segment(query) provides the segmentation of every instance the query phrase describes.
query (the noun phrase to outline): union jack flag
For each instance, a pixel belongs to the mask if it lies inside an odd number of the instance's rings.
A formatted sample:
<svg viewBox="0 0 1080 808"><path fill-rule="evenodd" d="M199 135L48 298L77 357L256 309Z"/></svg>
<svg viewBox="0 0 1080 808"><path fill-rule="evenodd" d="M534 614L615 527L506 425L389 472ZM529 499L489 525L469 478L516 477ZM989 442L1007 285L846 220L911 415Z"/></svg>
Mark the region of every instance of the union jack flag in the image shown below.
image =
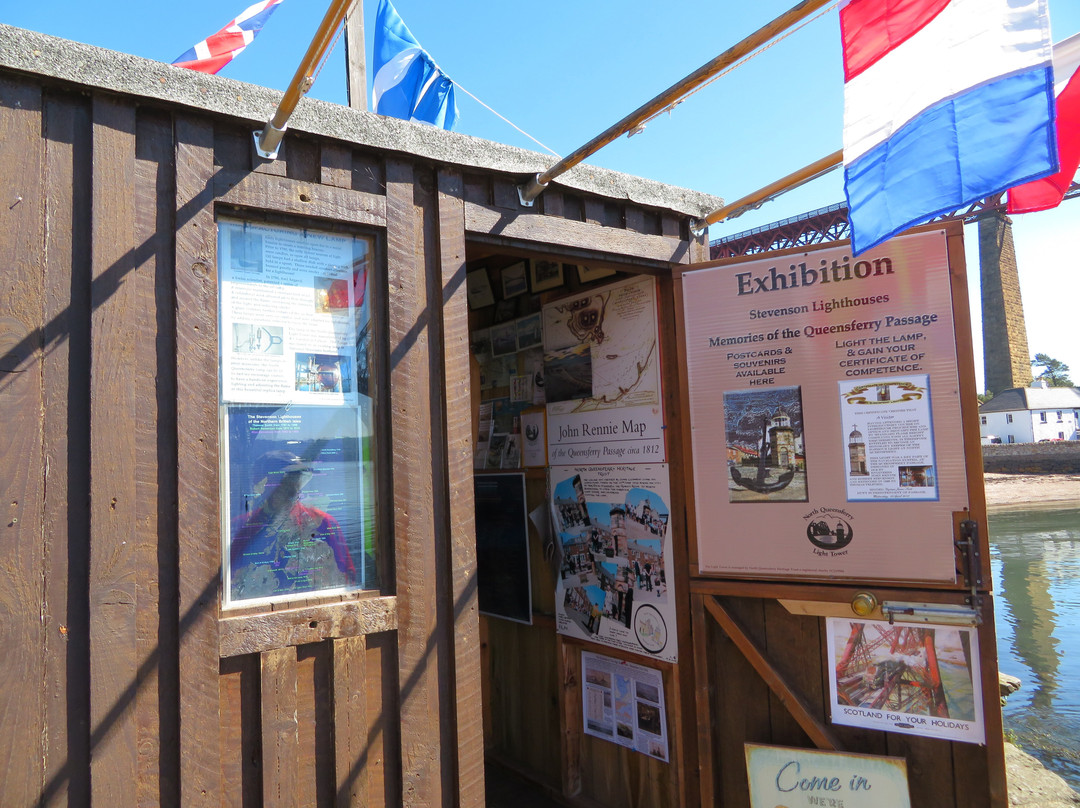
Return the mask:
<svg viewBox="0 0 1080 808"><path fill-rule="evenodd" d="M246 48L259 32L275 9L284 0L261 0L249 7L215 34L198 43L178 58L172 64L210 74L215 74Z"/></svg>

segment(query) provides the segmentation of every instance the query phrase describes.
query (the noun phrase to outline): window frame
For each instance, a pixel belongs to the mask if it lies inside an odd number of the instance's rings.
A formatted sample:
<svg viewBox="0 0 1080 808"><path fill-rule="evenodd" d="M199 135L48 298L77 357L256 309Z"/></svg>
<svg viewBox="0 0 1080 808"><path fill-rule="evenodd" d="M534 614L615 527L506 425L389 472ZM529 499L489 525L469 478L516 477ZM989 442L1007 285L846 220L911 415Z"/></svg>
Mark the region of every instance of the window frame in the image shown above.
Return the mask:
<svg viewBox="0 0 1080 808"><path fill-rule="evenodd" d="M367 242L367 292L369 307L367 327L371 335L368 356L371 385L370 421L372 490L371 545L374 554L373 585L363 588L302 591L265 598L231 600L225 589L225 565L228 561L223 526L217 541L221 555L219 609L222 626L254 616L272 619L274 614L284 617L297 609L318 611L323 619L311 622L311 626L321 625L320 631L330 631L330 624L340 624L340 618L328 616L342 611L353 612L359 606L364 619L353 619L354 629L345 633L363 634L396 628L396 599L393 595L393 571L394 519L392 503L389 386L386 382L389 366L389 343L386 278L386 228L347 222L317 219L244 206L217 203L214 208L215 241L220 238L222 222L258 224L262 226L313 231L360 239ZM226 407L221 400L221 374L222 325L219 253L215 257L216 298L215 316L219 325L217 363L219 377L217 406L219 418L217 453L222 526L225 522L227 471L223 465L226 435L221 420ZM235 653L247 653L253 650L243 628L237 630L231 642L223 629L222 640L223 657L227 646L236 645Z"/></svg>

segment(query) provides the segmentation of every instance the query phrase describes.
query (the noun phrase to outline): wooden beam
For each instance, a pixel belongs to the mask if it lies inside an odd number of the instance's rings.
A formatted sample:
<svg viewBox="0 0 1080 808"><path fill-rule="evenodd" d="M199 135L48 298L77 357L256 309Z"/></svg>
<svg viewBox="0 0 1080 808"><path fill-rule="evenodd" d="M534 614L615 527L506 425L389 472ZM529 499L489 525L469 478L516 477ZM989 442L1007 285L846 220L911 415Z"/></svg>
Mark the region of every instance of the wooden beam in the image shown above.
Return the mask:
<svg viewBox="0 0 1080 808"><path fill-rule="evenodd" d="M538 249L549 253L560 247L605 252L621 257L622 262L636 258L667 263L687 263L689 259L689 244L677 238L642 234L622 229L528 213L518 214L494 207L465 202L465 227L468 232L501 237L535 244Z"/></svg>
<svg viewBox="0 0 1080 808"><path fill-rule="evenodd" d="M397 625L397 597L385 596L303 608L284 609L252 615L224 617L220 620L220 656L224 658L289 646L295 646L327 640L361 636L395 629Z"/></svg>
<svg viewBox="0 0 1080 808"><path fill-rule="evenodd" d="M801 697L790 689L776 669L742 628L714 597L704 598L705 608L732 640L777 698L788 710L818 748L835 751L842 751L842 747L830 730L814 717Z"/></svg>
<svg viewBox="0 0 1080 808"><path fill-rule="evenodd" d="M385 197L353 190L347 187L335 187L263 173L222 171L214 179L214 190L219 202L240 207L281 212L324 219L336 222L345 222L382 227L386 224Z"/></svg>

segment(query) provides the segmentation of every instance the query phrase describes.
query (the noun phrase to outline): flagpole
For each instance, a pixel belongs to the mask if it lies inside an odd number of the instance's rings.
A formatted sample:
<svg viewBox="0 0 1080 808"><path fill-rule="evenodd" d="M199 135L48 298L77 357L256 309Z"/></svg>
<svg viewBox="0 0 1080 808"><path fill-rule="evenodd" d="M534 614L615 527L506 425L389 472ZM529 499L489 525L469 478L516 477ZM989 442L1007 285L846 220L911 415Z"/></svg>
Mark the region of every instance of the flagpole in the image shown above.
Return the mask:
<svg viewBox="0 0 1080 808"><path fill-rule="evenodd" d="M345 23L346 73L348 106L353 109L367 110L365 42L364 35L363 0L355 0L355 4L349 13Z"/></svg>
<svg viewBox="0 0 1080 808"><path fill-rule="evenodd" d="M759 190L712 212L702 219L692 221L690 226L693 234L699 236L712 224L740 215L748 210L755 209L781 195L830 172L842 164L844 151L839 150L765 186Z"/></svg>
<svg viewBox="0 0 1080 808"><path fill-rule="evenodd" d="M253 134L258 154L265 159L274 160L289 120L300 99L310 88L313 82L312 74L315 67L319 64L332 42L337 29L353 0L333 0L330 5L278 107L274 115L261 130L256 130Z"/></svg>
<svg viewBox="0 0 1080 808"><path fill-rule="evenodd" d="M768 42L795 24L835 0L804 0L669 88L544 172L539 174L517 189L522 205L530 206L551 181L622 135L642 125L651 117L681 100L687 93Z"/></svg>

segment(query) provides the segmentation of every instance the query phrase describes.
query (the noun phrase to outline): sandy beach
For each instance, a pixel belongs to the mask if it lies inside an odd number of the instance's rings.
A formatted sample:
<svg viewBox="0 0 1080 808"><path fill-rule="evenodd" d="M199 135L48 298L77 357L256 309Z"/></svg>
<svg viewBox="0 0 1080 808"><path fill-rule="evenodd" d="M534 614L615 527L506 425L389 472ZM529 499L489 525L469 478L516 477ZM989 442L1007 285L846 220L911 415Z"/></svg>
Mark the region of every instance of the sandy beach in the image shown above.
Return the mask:
<svg viewBox="0 0 1080 808"><path fill-rule="evenodd" d="M1080 475L1052 474L1046 475L1001 474L988 473L985 476L985 488L988 508L1005 507L1023 505L1043 505L1061 507L1069 505L1080 506Z"/></svg>

